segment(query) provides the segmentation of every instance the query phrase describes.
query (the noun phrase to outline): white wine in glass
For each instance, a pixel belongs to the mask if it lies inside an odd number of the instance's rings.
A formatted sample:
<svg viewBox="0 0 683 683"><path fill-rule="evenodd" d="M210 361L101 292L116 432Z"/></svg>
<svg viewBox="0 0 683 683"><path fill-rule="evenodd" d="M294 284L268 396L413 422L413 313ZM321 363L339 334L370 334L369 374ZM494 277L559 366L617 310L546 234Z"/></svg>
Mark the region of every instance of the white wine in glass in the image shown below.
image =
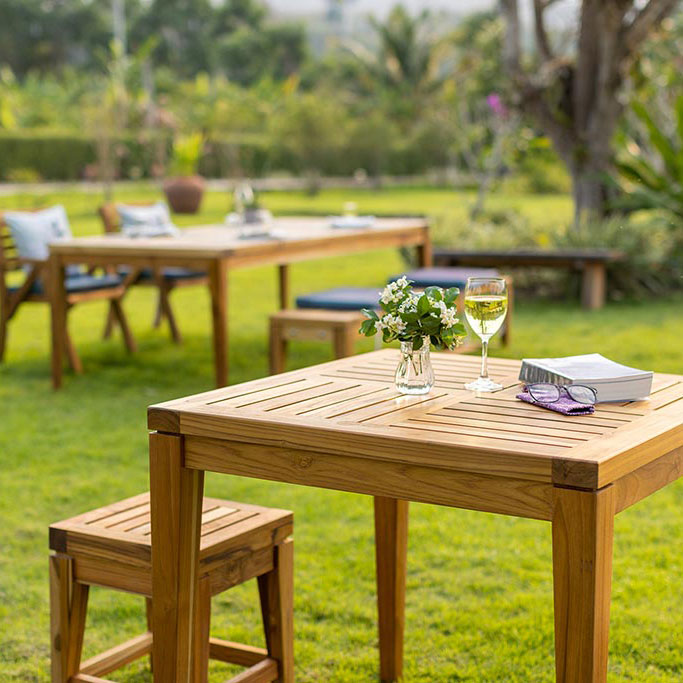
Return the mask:
<svg viewBox="0 0 683 683"><path fill-rule="evenodd" d="M488 345L489 341L500 329L507 314L508 302L507 285L504 278L469 278L466 285L464 304L466 318L471 328L482 339L482 364L479 378L473 382L465 385L466 389L474 391L485 392L497 391L504 387L489 378L487 365Z"/></svg>

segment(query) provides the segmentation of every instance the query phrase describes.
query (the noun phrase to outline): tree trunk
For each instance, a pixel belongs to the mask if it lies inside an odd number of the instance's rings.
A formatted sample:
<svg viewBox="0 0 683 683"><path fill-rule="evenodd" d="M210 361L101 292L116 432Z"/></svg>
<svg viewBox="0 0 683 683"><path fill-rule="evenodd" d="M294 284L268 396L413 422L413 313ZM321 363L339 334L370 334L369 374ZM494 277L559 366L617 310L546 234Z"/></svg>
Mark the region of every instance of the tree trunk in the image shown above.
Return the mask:
<svg viewBox="0 0 683 683"><path fill-rule="evenodd" d="M607 195L604 181L597 175L593 169L574 169L572 173L572 188L574 203L574 229L578 230L584 220L593 218L598 219L605 215L605 200Z"/></svg>

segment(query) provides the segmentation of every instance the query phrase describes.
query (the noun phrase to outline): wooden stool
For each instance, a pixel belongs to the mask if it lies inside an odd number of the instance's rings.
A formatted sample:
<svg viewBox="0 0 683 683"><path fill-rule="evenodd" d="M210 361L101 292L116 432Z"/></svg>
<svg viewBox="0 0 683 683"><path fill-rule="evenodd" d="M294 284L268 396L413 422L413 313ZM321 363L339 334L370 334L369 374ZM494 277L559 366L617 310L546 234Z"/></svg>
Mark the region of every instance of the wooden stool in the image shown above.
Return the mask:
<svg viewBox="0 0 683 683"><path fill-rule="evenodd" d="M290 340L303 340L332 341L335 358L340 358L352 355L354 343L358 336L358 331L364 317L359 311L308 309L285 309L270 316L270 374L276 374L284 371L287 353L287 345Z"/></svg>
<svg viewBox="0 0 683 683"><path fill-rule="evenodd" d="M50 568L52 683L107 683L102 677L151 651L153 635L151 631L151 594L152 584L149 492L52 525L49 530ZM293 640L293 514L288 511L205 498L203 504L200 556L198 625L194 642L194 681L207 682L209 657L250 668L231 679L231 683L290 683L294 681ZM89 585L99 585L146 596L148 632L81 663ZM211 596L254 577L258 579L267 650L209 637Z"/></svg>

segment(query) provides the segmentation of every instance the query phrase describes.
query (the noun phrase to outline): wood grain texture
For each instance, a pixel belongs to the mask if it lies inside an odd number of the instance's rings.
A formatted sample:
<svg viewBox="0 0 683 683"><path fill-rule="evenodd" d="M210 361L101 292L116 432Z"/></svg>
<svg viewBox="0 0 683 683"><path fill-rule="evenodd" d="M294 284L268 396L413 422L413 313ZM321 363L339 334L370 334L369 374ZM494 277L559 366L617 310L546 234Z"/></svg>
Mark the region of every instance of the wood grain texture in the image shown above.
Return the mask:
<svg viewBox="0 0 683 683"><path fill-rule="evenodd" d="M210 652L210 657L217 660L242 666L249 667L256 665L268 657L268 651L265 649L224 640L212 637L209 642Z"/></svg>
<svg viewBox="0 0 683 683"><path fill-rule="evenodd" d="M270 450L305 451L343 456L352 455L374 462L378 470L390 462L597 490L683 445L683 378L669 375L656 376L651 401L600 405L594 415L569 418L517 400L519 361L492 359L491 374L503 383L505 390L477 397L464 389L464 384L478 375L478 359L451 353L434 353L433 360L437 381L432 393L421 397L400 396L392 385L396 361L396 350L382 350L235 386L205 398L191 397L154 406L150 426L164 423L164 412L182 434L263 446Z"/></svg>
<svg viewBox="0 0 683 683"><path fill-rule="evenodd" d="M380 680L385 683L401 680L403 673L403 649L405 622L405 590L407 570L407 553L409 505L406 501L383 497L374 497L376 565L378 617L380 652Z"/></svg>
<svg viewBox="0 0 683 683"><path fill-rule="evenodd" d="M294 683L293 618L294 562L294 551L293 540L290 538L283 541L276 549L275 566L273 570L258 577L258 583L265 637L269 656L278 662L278 674L277 679L279 683Z"/></svg>
<svg viewBox="0 0 683 683"><path fill-rule="evenodd" d="M647 464L628 474L615 482L616 512L620 512L683 476L683 448L679 448Z"/></svg>
<svg viewBox="0 0 683 683"><path fill-rule="evenodd" d="M139 636L135 637L83 662L81 669L79 673L94 676L104 676L151 652L153 639L151 633L146 633Z"/></svg>
<svg viewBox="0 0 683 683"><path fill-rule="evenodd" d="M378 466L359 457L324 454L290 448L264 447L220 440L186 437L186 467L237 475L381 496L399 495L408 500L546 520L552 519L552 486L544 483L453 471L445 471L435 467L386 462Z"/></svg>
<svg viewBox="0 0 683 683"><path fill-rule="evenodd" d="M556 488L554 514L552 523L555 618L556 683L607 683L607 670L615 500L614 486L595 492Z"/></svg>

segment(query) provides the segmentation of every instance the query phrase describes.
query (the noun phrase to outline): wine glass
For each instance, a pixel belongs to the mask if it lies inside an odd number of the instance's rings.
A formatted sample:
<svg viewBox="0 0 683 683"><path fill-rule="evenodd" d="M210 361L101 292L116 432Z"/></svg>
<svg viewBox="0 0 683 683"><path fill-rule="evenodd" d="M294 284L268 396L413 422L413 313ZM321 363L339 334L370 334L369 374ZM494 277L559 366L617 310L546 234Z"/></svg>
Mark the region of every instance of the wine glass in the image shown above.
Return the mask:
<svg viewBox="0 0 683 683"><path fill-rule="evenodd" d="M507 284L504 278L496 277L474 277L468 279L465 292L464 305L466 318L471 328L482 339L482 362L480 375L478 379L465 385L466 389L479 392L488 392L500 390L502 386L489 378L487 364L488 345L489 341L500 329L506 316L508 304Z"/></svg>

